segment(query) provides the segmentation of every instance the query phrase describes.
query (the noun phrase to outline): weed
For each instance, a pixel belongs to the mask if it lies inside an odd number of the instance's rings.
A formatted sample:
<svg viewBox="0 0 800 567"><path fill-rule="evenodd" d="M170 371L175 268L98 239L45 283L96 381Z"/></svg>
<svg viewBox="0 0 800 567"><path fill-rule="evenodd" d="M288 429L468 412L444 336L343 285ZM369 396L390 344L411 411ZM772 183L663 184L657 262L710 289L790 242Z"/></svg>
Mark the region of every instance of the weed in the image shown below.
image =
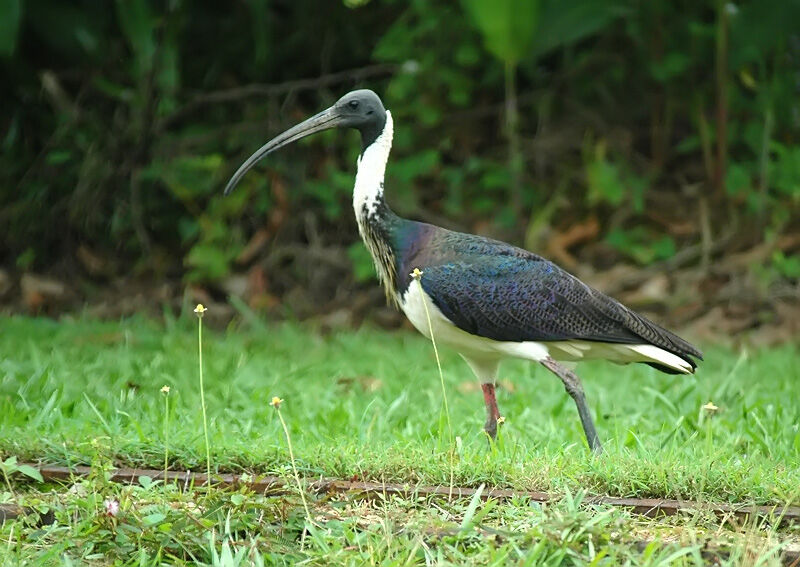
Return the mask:
<svg viewBox="0 0 800 567"><path fill-rule="evenodd" d="M456 445L455 447L447 395L441 363L433 329L432 323L425 293L422 287L421 280L423 273L419 268L415 268L410 274L417 284L424 308L428 325L430 336L439 375L442 394L443 411L445 416L448 434L448 448L450 476L449 481L450 496L452 496L454 484L455 484L454 476Z"/></svg>
<svg viewBox="0 0 800 567"><path fill-rule="evenodd" d="M421 280L423 273L419 268L414 268L410 275L414 278L419 288L419 292L421 297L424 308L429 329L430 336L433 348L442 390L443 405L448 431L448 441L452 446L453 440L453 435L449 409L446 391L440 358L433 330L432 322L424 291L422 287Z"/></svg>
<svg viewBox="0 0 800 567"><path fill-rule="evenodd" d="M270 405L275 409L278 415L286 440L293 472L308 524L313 526L313 521L306 501L304 491L299 474L297 470L290 434L288 428L280 410L280 407L284 400L276 396L272 398Z"/></svg>
<svg viewBox="0 0 800 567"><path fill-rule="evenodd" d="M202 304L198 304L194 311L197 315L198 325L198 339L197 337L198 350L199 385L204 437L205 450L206 456L207 482L210 487L212 482L211 471L210 442L209 444L208 425L206 411L205 392L203 374L203 360L202 321L204 313L208 310Z"/></svg>
<svg viewBox="0 0 800 567"><path fill-rule="evenodd" d="M163 385L160 391L164 394L164 402L165 406L164 411L164 476L163 482L164 481L165 490L168 476L169 450L169 399L170 387L166 385Z"/></svg>

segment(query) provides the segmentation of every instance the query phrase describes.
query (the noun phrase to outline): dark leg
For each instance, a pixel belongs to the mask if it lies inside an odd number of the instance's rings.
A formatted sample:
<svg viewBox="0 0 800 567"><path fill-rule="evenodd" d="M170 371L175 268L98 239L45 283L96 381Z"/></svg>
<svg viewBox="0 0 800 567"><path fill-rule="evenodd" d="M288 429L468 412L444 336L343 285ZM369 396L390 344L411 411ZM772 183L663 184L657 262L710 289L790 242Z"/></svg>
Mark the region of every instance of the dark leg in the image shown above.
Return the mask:
<svg viewBox="0 0 800 567"><path fill-rule="evenodd" d="M560 365L549 356L540 361L542 365L559 377L563 383L567 392L573 399L576 405L583 427L589 445L594 452L598 454L602 452L602 447L597 434L586 400L582 385L578 377L575 373Z"/></svg>
<svg viewBox="0 0 800 567"><path fill-rule="evenodd" d="M498 419L500 418L499 409L497 405L495 393L495 385L492 383L484 383L481 385L487 412L487 419L484 426L484 430L489 437L493 440L496 439Z"/></svg>

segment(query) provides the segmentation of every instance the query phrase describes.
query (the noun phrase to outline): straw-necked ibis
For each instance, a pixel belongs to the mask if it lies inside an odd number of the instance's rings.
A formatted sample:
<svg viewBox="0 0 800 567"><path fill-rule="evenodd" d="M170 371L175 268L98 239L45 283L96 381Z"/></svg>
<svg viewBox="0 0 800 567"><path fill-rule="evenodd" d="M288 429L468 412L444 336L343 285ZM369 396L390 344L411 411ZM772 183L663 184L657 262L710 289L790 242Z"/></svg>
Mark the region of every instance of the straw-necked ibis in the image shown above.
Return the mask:
<svg viewBox="0 0 800 567"><path fill-rule="evenodd" d="M487 411L486 434L495 438L499 414L495 396L495 383L500 360L510 356L538 362L559 377L575 402L588 443L595 452L602 449L579 379L571 368L575 362L587 359L604 359L617 363L641 362L671 374L692 374L702 353L686 341L589 286L551 262L530 252L490 238L451 231L434 225L401 218L391 211L384 197L384 176L393 138L393 120L377 95L369 90L357 90L344 95L333 106L282 133L261 147L238 169L224 189L227 195L251 167L270 152L315 132L335 128L355 128L361 133L362 150L358 159L353 198L353 204L359 232L372 257L389 301L400 307L417 330L429 337L428 311L435 340L454 348L464 358L481 383ZM418 286L411 275L416 267L422 272Z"/></svg>

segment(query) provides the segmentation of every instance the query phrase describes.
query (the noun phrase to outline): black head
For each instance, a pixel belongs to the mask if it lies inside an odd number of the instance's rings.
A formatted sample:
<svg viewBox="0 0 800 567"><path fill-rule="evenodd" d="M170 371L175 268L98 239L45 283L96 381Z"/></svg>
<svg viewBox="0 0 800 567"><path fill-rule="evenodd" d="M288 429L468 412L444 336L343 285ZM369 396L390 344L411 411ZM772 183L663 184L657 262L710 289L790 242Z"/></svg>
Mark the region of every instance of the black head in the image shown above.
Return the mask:
<svg viewBox="0 0 800 567"><path fill-rule="evenodd" d="M382 133L386 120L386 112L381 100L376 93L367 89L363 89L349 92L338 100L332 108L341 116L343 121L340 126L358 129L362 135L363 148L368 147Z"/></svg>
<svg viewBox="0 0 800 567"><path fill-rule="evenodd" d="M364 89L350 92L339 99L333 106L280 134L264 145L245 161L231 178L225 189L225 194L229 193L246 173L262 158L281 147L314 133L333 128L354 128L360 131L362 138L362 146L364 150L374 142L383 130L386 122L386 112L380 99L373 91Z"/></svg>

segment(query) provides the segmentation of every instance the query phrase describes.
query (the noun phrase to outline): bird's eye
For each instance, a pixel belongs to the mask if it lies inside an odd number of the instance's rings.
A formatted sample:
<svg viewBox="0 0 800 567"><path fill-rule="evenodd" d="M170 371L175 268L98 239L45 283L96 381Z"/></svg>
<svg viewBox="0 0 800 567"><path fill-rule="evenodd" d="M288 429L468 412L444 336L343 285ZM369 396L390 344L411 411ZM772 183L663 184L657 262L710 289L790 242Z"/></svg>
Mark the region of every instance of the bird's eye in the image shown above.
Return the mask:
<svg viewBox="0 0 800 567"><path fill-rule="evenodd" d="M349 100L348 106L353 110L357 109L359 105L359 102L356 100L351 100L350 102Z"/></svg>

